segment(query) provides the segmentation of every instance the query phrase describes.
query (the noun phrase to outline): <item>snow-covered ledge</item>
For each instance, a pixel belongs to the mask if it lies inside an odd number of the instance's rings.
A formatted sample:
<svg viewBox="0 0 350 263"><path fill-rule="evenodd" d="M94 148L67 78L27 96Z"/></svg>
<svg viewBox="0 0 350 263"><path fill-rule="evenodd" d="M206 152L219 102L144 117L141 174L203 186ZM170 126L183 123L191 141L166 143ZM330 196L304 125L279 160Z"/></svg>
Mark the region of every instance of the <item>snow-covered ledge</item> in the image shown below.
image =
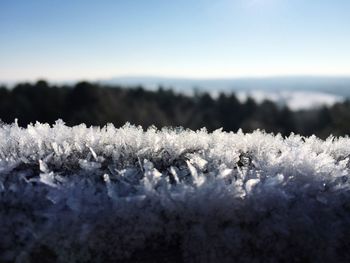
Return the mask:
<svg viewBox="0 0 350 263"><path fill-rule="evenodd" d="M0 262L9 262L198 262L345 262L350 260L350 182L349 174L350 138L329 138L325 142L315 137L304 138L298 135L292 135L286 138L258 131L248 134L217 131L208 134L205 129L197 131L179 129L144 129L127 124L118 130L112 124L102 128L81 126L68 127L60 120L53 126L38 123L21 129L17 124L1 125L0 131Z"/></svg>

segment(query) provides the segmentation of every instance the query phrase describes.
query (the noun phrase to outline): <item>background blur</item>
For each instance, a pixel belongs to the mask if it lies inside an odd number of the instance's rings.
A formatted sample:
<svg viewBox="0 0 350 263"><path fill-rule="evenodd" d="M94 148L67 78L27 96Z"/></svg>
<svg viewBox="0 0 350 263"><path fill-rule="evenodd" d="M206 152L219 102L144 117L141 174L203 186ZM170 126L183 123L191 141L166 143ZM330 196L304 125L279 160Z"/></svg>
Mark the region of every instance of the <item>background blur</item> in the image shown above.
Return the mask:
<svg viewBox="0 0 350 263"><path fill-rule="evenodd" d="M2 0L0 4L0 120L10 123L17 117L21 126L37 121L53 123L59 117L72 126L83 122L89 125L103 125L110 121L118 127L128 121L134 124L164 126L182 126L194 129L205 127L209 130L220 128L231 132L241 128L245 131L251 131L257 128L286 135L292 132L308 135L315 134L324 138L330 134L344 135L350 132L350 43L350 2L345 0L216 0L143 1L37 0Z"/></svg>

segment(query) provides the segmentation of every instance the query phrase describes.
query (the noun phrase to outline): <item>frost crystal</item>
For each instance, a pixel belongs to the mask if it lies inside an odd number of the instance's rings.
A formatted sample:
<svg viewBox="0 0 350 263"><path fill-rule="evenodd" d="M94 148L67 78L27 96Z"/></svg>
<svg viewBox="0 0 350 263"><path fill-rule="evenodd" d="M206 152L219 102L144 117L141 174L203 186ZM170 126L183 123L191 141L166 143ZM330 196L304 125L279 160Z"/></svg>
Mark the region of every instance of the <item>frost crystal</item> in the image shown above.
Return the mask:
<svg viewBox="0 0 350 263"><path fill-rule="evenodd" d="M61 120L52 125L36 123L24 129L15 124L0 126L0 262L248 262L350 262L350 185L349 174L350 138L331 138L323 141L313 136L308 138L295 135L284 138L259 131L248 134L217 131L208 134L205 129L197 131L178 129L147 130L127 124L119 129L110 124L102 128L84 126L67 127Z"/></svg>

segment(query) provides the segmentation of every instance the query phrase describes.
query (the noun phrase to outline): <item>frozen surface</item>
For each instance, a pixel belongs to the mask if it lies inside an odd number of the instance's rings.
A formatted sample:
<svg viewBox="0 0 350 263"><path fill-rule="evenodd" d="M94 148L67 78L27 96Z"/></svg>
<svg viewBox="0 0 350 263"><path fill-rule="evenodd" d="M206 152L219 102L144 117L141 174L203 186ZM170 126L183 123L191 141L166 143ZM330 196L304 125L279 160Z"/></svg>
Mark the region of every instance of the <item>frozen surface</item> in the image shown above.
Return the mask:
<svg viewBox="0 0 350 263"><path fill-rule="evenodd" d="M69 127L59 120L55 125L41 124L30 125L26 129L20 128L15 124L0 126L0 262L250 262L350 262L350 193L349 168L350 138L320 140L315 137L306 138L296 135L284 138L257 131L251 134L236 133L226 133L219 130L209 134L205 130L195 131L179 129L147 130L129 125L117 129L111 125L101 128L89 128L84 125Z"/></svg>

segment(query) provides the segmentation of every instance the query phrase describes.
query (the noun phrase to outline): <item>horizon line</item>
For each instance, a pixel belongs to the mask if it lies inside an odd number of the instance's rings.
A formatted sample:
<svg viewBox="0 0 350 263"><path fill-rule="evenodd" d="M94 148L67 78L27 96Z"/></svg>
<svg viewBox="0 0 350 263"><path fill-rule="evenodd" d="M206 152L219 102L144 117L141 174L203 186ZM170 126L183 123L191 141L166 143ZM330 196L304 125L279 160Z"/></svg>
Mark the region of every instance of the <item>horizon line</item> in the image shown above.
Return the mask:
<svg viewBox="0 0 350 263"><path fill-rule="evenodd" d="M139 74L123 74L114 76L100 77L94 78L82 77L62 79L58 79L47 77L41 77L25 78L13 80L0 79L0 85L24 83L31 83L36 82L40 80L44 80L50 83L63 83L80 82L84 81L89 82L101 82L122 79L149 79L172 80L203 81L228 80L248 80L281 79L286 79L290 78L299 79L305 78L332 79L350 78L350 74L285 74L281 75L277 74L265 75L235 76L201 77L195 76L167 75Z"/></svg>

